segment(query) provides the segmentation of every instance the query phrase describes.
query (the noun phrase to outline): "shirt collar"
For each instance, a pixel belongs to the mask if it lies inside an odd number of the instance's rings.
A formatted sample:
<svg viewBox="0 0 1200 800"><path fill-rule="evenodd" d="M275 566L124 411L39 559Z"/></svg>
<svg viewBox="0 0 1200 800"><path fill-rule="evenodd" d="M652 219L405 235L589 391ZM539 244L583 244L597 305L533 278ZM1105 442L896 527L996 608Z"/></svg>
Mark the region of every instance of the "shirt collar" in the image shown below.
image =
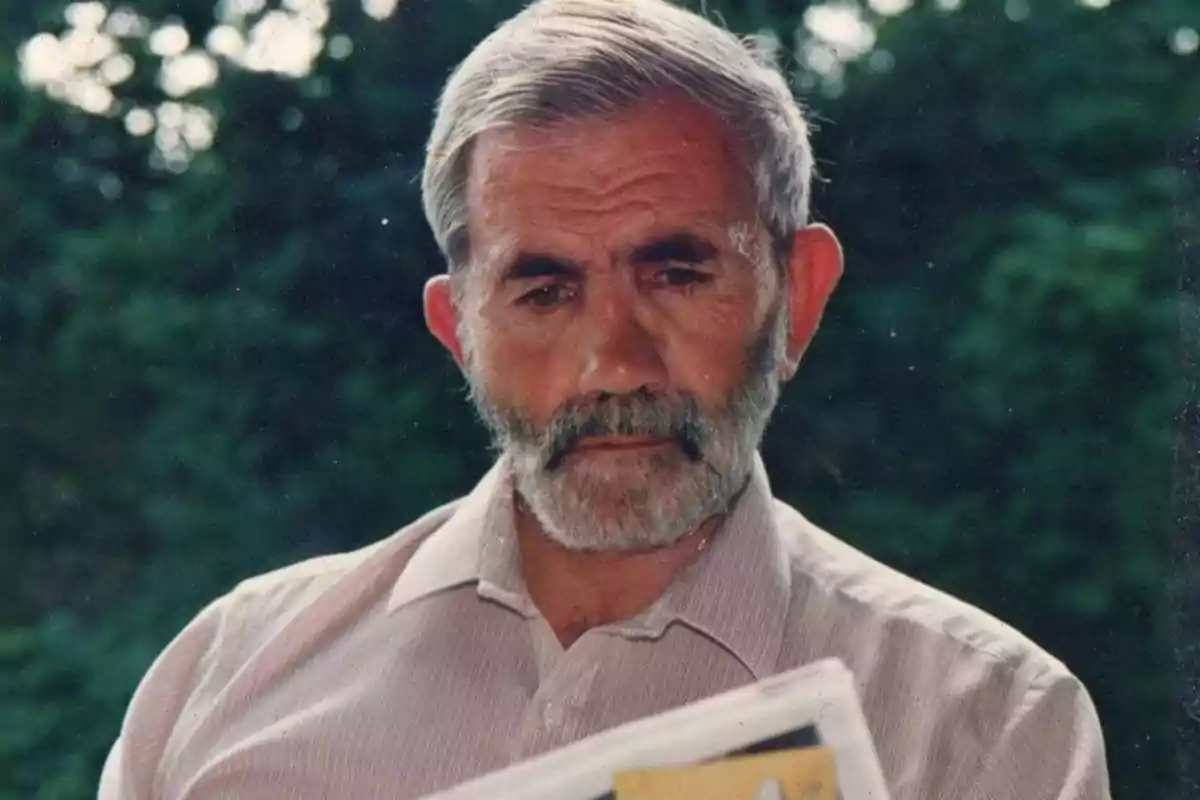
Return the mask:
<svg viewBox="0 0 1200 800"><path fill-rule="evenodd" d="M774 673L791 603L791 572L774 513L775 502L763 461L756 453L749 481L721 526L701 556L675 580L660 599L640 617L614 628L626 635L657 639L671 623L682 623L709 638L736 657L758 681Z"/></svg>
<svg viewBox="0 0 1200 800"><path fill-rule="evenodd" d="M511 529L513 525L511 486L506 459L502 458L460 502L448 520L419 544L394 585L387 607L389 614L406 605L433 594L472 583L480 583L488 572L498 576L500 588L510 593L515 587L512 580L519 579L519 562Z"/></svg>
<svg viewBox="0 0 1200 800"><path fill-rule="evenodd" d="M700 557L675 580L659 600L635 620L605 627L610 632L641 638L659 638L670 624L678 622L693 628L733 654L758 680L773 673L786 622L790 598L790 575L776 523L770 484L761 458L756 453L751 475L728 517ZM480 596L503 604L529 618L537 614L521 579L515 528L511 478L507 459L502 457L458 506L447 522L421 543L395 583L387 608L389 613L425 596L475 582Z"/></svg>

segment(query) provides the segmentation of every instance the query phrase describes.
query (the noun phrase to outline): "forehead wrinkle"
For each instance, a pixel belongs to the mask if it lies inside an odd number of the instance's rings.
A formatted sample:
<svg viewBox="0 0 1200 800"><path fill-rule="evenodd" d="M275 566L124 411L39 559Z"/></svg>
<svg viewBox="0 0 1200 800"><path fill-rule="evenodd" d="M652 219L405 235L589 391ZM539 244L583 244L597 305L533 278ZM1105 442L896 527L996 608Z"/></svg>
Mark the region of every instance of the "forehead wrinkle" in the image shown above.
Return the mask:
<svg viewBox="0 0 1200 800"><path fill-rule="evenodd" d="M678 182L678 174L661 169L661 164L655 164L650 172L630 175L631 170L623 169L613 176L607 178L594 174L574 181L567 179L552 183L548 181L541 183L553 204L561 206L568 210L575 210L601 214L614 213L626 208L644 206L655 207L662 198L655 196L669 193L663 190Z"/></svg>
<svg viewBox="0 0 1200 800"><path fill-rule="evenodd" d="M586 223L599 216L618 216L623 213L656 212L667 206L682 216L726 217L730 210L725 207L728 195L722 191L696 191L687 174L681 170L666 168L660 163L642 165L635 170L625 163L608 175L592 169L547 169L538 174L521 171L513 176L515 191L504 191L507 196L522 196L528 206L524 213L565 214L574 217L568 221L573 226ZM481 194L486 195L500 192L506 182L502 179ZM510 203L504 207L511 212L521 211Z"/></svg>
<svg viewBox="0 0 1200 800"><path fill-rule="evenodd" d="M639 136L640 141L613 139L611 130L591 130L579 123L548 130L514 128L485 135L473 155L478 186L485 194L501 190L494 185L524 188L551 195L565 206L585 205L606 206L610 196L647 189L653 194L657 180L667 187L694 178L697 157L710 159L702 170L720 185L701 194L690 192L668 192L709 205L732 197L739 203L753 200L752 182L735 145L723 129L714 136L690 136L686 131L665 141L661 135ZM537 170L530 170L526 160L542 161ZM593 144L581 150L580 137L591 139ZM484 166L486 178L476 170Z"/></svg>

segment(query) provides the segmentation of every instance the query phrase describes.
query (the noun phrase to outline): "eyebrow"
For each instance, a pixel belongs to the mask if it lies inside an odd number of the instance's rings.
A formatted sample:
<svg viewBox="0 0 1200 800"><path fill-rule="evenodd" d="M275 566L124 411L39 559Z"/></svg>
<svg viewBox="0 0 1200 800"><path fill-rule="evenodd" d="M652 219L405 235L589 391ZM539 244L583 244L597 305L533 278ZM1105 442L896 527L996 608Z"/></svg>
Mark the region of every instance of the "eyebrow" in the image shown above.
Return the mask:
<svg viewBox="0 0 1200 800"><path fill-rule="evenodd" d="M715 245L699 236L686 232L676 232L657 239L633 249L630 259L635 265L657 264L666 261L677 261L689 263L701 263L712 259L719 253Z"/></svg>
<svg viewBox="0 0 1200 800"><path fill-rule="evenodd" d="M584 271L581 265L558 257L540 253L521 252L514 257L501 274L500 281L502 285L520 281L551 277L577 277Z"/></svg>
<svg viewBox="0 0 1200 800"><path fill-rule="evenodd" d="M719 251L715 245L700 236L686 232L675 232L652 240L636 247L630 252L629 259L636 267L671 261L678 261L688 263L702 263L715 258ZM502 272L500 278L501 284L543 278L578 277L585 271L583 265L570 260L544 253L522 251L515 255Z"/></svg>

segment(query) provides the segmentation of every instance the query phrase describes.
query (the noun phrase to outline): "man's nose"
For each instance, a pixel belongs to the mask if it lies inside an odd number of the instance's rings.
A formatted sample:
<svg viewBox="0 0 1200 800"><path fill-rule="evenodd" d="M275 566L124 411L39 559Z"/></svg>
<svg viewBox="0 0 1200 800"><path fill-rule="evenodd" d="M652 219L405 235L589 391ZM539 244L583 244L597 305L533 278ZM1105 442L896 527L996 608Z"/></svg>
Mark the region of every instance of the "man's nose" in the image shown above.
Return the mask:
<svg viewBox="0 0 1200 800"><path fill-rule="evenodd" d="M584 396L599 394L626 394L640 390L659 392L665 389L667 375L657 339L638 304L635 291L627 287L607 287L592 296L585 310L587 328L582 344L583 367L580 378L579 393Z"/></svg>

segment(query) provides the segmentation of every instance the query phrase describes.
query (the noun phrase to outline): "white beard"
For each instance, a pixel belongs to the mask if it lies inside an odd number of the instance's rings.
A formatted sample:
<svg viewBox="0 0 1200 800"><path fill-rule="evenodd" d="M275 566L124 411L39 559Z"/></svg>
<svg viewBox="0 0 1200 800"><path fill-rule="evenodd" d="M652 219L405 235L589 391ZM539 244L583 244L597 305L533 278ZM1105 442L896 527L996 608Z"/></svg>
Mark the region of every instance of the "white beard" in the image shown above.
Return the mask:
<svg viewBox="0 0 1200 800"><path fill-rule="evenodd" d="M554 471L545 470L539 454L523 448L509 448L516 489L550 538L572 551L637 551L669 546L697 529L706 519L724 513L750 473L758 438L743 430L735 447L724 454L719 470L704 461L692 462L677 445L645 452L635 450L570 458Z"/></svg>

